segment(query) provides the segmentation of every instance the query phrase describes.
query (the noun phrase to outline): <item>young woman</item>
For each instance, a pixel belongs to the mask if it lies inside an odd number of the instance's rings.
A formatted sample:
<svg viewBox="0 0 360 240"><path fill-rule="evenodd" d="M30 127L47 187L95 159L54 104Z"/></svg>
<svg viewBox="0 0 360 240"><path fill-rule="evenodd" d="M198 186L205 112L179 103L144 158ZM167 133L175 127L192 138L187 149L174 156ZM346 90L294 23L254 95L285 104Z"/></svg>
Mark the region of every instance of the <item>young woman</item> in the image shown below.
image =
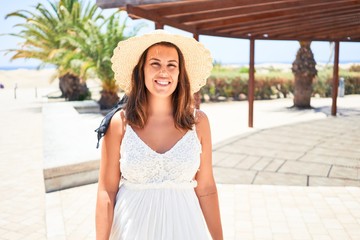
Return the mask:
<svg viewBox="0 0 360 240"><path fill-rule="evenodd" d="M212 148L210 128L208 119L204 112L194 109L191 95L203 86L212 69L212 61L210 53L202 44L191 38L167 33L161 29L120 42L115 50L112 59L115 78L128 97L125 108L114 115L102 143L102 155L100 167L96 213L96 239L153 240L196 240L209 239L209 231L213 239L223 239L220 217L217 190L212 171Z"/></svg>

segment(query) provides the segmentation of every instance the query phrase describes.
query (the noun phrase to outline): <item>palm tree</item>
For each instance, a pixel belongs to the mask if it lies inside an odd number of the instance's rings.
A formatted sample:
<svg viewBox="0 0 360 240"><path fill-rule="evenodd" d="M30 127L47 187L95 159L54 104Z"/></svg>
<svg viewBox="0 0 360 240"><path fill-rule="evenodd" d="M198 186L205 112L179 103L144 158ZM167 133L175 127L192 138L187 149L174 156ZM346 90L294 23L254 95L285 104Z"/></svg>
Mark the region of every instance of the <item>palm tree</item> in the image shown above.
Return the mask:
<svg viewBox="0 0 360 240"><path fill-rule="evenodd" d="M312 83L314 78L317 74L316 65L313 54L310 47L312 41L300 41L300 48L297 53L296 58L292 65L292 71L294 75L295 79L294 94L294 107L301 108L311 108L310 104L312 92Z"/></svg>
<svg viewBox="0 0 360 240"><path fill-rule="evenodd" d="M111 58L118 42L136 34L141 27L141 25L134 28L133 32L125 36L124 34L124 30L126 26L126 21L121 23L119 13L115 12L99 26L94 22L90 20L83 25L72 27L76 34L70 34L64 37L64 38L74 50L70 51L65 48L60 50L64 60L62 64L66 68L70 67L68 65L76 64L81 78L86 79L89 72L94 73L102 81L102 87L101 96L99 102L101 109L107 109L113 107L119 100L117 92L119 90L114 78L114 73L111 68Z"/></svg>
<svg viewBox="0 0 360 240"><path fill-rule="evenodd" d="M19 17L25 20L25 23L15 25L23 29L17 34L9 34L24 39L22 47L18 49L10 49L7 51L15 53L11 59L24 58L33 58L41 60L43 63L40 67L50 64L57 66L60 81L59 86L63 96L69 100L81 100L89 96L90 93L84 81L83 83L72 67L64 68L61 64L63 60L58 52L60 48L67 48L73 50L62 37L70 33L72 27L76 26L80 26L84 24L89 20L96 21L103 18L97 6L89 3L84 7L79 0L61 0L57 3L49 1L50 9L48 9L41 3L36 6L34 12L22 10L8 14L6 17Z"/></svg>

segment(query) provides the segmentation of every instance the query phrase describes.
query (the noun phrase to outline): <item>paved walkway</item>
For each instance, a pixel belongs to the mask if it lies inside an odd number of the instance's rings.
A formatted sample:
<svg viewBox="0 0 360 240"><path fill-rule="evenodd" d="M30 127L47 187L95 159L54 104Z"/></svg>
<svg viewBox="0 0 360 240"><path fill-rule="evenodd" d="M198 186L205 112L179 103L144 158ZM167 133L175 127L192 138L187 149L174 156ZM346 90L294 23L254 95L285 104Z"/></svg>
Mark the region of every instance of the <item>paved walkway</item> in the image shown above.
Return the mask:
<svg viewBox="0 0 360 240"><path fill-rule="evenodd" d="M213 155L215 172L218 182L234 184L265 184L311 186L360 186L360 115L344 117L329 118L271 128L242 135L215 146Z"/></svg>
<svg viewBox="0 0 360 240"><path fill-rule="evenodd" d="M247 108L246 102L211 104L205 104L201 107L208 115L211 123L214 142L214 171L218 184L225 239L360 239L360 193L359 182L360 96L349 96L339 100L340 115L336 118L327 117L331 101L327 99L313 99L314 110L296 111L285 108L292 103L289 99L255 102L255 129L246 128ZM13 100L10 92L0 92L1 125L0 154L0 239L95 239L94 224L94 214L97 183L51 193L45 194L42 170L42 130L41 101L30 96Z"/></svg>

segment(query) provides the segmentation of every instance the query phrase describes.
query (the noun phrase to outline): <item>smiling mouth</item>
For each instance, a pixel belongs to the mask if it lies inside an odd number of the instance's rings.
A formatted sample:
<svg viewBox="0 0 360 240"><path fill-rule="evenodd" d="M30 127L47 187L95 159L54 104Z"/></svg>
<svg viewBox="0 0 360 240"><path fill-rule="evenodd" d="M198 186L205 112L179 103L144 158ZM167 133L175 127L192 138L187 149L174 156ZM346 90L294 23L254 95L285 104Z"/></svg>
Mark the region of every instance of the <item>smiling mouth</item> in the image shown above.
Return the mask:
<svg viewBox="0 0 360 240"><path fill-rule="evenodd" d="M171 82L167 81L159 80L155 80L156 83L160 85L165 86L169 85Z"/></svg>

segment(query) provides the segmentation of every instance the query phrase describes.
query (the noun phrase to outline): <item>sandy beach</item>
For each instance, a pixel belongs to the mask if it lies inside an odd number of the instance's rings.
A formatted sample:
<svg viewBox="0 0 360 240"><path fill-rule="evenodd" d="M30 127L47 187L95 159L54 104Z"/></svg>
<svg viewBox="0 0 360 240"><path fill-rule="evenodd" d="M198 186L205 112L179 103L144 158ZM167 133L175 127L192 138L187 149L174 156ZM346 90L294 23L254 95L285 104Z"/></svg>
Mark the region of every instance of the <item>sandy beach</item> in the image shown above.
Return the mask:
<svg viewBox="0 0 360 240"><path fill-rule="evenodd" d="M58 87L58 80L56 77L54 80L54 76L56 76L56 70L54 69L30 70L32 69L19 69L15 70L0 70L0 82L7 88L14 88L16 83L18 88L35 88L35 87L39 88Z"/></svg>

